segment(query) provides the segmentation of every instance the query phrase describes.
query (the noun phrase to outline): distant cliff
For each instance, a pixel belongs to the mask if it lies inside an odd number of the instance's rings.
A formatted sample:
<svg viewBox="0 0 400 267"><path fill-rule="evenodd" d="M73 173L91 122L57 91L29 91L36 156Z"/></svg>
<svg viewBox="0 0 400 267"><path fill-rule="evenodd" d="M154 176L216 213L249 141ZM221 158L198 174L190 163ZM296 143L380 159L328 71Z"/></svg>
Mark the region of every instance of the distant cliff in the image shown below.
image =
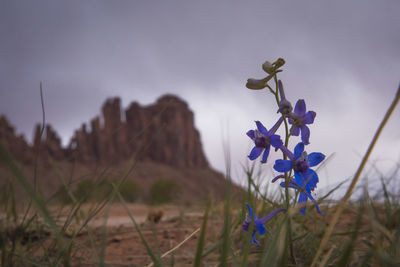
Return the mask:
<svg viewBox="0 0 400 267"><path fill-rule="evenodd" d="M223 199L227 188L226 180L222 174L210 168L203 151L199 133L194 126L194 116L184 101L175 96L165 95L157 100L153 105L142 106L135 102L131 103L125 111L121 107L121 100L117 98L111 98L105 101L101 109L101 114L97 116L77 129L66 147L62 146L60 138L51 125L46 125L41 136L41 124L36 125L32 144L28 143L22 135L17 135L15 130L5 116L0 116L0 142L11 154L14 159L21 165L21 169L30 183L36 184L46 198L53 199L54 194L67 186L74 191L80 183L89 180L97 183L103 180L111 181L123 177L138 184L141 189L140 197L142 202L150 199L150 189L153 184L161 179L172 180L181 188L178 199L182 203L190 203L198 201L203 201L209 197L219 200ZM8 183L14 184L16 199L21 200L27 196L25 190L19 186L13 174L0 157L0 189ZM232 185L232 193L235 199L239 199L243 192L239 186Z"/></svg>
<svg viewBox="0 0 400 267"><path fill-rule="evenodd" d="M147 106L141 106L136 102L131 103L126 110L122 110L120 98L113 98L106 100L102 107L102 114L92 119L89 125L83 124L74 134L67 147L62 147L60 138L51 125L46 125L42 138L40 137L41 125L36 126L32 145L28 144L22 136L17 136L12 126L4 116L0 116L0 141L17 161L27 164L33 163L37 151L40 146L40 158L45 160L66 161L75 161L81 163L90 163L109 164L122 162L133 157L138 161L152 161L176 167L184 167L207 168L208 164L202 148L199 132L195 129L193 113L184 101L173 95L165 95L157 100L155 104Z"/></svg>

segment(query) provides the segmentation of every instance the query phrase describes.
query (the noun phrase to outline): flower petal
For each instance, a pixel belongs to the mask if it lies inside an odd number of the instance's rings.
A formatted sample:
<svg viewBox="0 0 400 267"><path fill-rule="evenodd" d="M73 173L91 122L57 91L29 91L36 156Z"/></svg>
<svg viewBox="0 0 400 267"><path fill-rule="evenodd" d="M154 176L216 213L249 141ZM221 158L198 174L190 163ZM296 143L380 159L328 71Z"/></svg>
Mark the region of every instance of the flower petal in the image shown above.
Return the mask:
<svg viewBox="0 0 400 267"><path fill-rule="evenodd" d="M269 137L271 145L276 148L278 148L282 146L283 144L283 143L279 135L272 135Z"/></svg>
<svg viewBox="0 0 400 267"><path fill-rule="evenodd" d="M304 204L304 207L301 208L300 211L301 214L305 214L305 202L306 203L308 198L306 194L302 192L300 192L298 202L298 204L303 206Z"/></svg>
<svg viewBox="0 0 400 267"><path fill-rule="evenodd" d="M263 79L257 79L251 78L247 80L246 87L250 89L259 90L265 88L267 86L265 80Z"/></svg>
<svg viewBox="0 0 400 267"><path fill-rule="evenodd" d="M254 160L259 157L259 156L263 150L265 148L254 147L250 153L250 155L248 156L250 160Z"/></svg>
<svg viewBox="0 0 400 267"><path fill-rule="evenodd" d="M253 218L253 210L248 203L244 203L246 204L248 208L248 212L251 218L252 216Z"/></svg>
<svg viewBox="0 0 400 267"><path fill-rule="evenodd" d="M275 124L270 130L268 133L268 135L271 135L275 134L275 133L280 126L284 119L283 120L283 116L281 116Z"/></svg>
<svg viewBox="0 0 400 267"><path fill-rule="evenodd" d="M242 230L247 232L249 228L250 224L249 222L245 220L242 225Z"/></svg>
<svg viewBox="0 0 400 267"><path fill-rule="evenodd" d="M317 202L311 195L312 194L304 193L305 194L306 194L309 199L315 204L318 214L319 212L322 216L324 214L319 208L319 206Z"/></svg>
<svg viewBox="0 0 400 267"><path fill-rule="evenodd" d="M304 150L304 143L300 142L295 146L294 151L294 159L298 159L302 154Z"/></svg>
<svg viewBox="0 0 400 267"><path fill-rule="evenodd" d="M257 124L258 131L265 135L268 135L268 131L267 130L264 126L260 121L256 121L256 126Z"/></svg>
<svg viewBox="0 0 400 267"><path fill-rule="evenodd" d="M278 148L292 161L294 160L294 156L292 152L285 147L287 146L282 145L282 146Z"/></svg>
<svg viewBox="0 0 400 267"><path fill-rule="evenodd" d="M295 172L295 181L297 185L301 188L305 187L304 186L304 181L305 183L303 176L299 173L295 171L294 174Z"/></svg>
<svg viewBox="0 0 400 267"><path fill-rule="evenodd" d="M325 158L325 155L321 153L317 152L313 152L308 155L308 160L310 168L311 167L315 166L322 162Z"/></svg>
<svg viewBox="0 0 400 267"><path fill-rule="evenodd" d="M278 208L267 215L260 219L259 219L257 223L260 222L263 224L267 223L269 221L280 212L286 211L286 209L284 208Z"/></svg>
<svg viewBox="0 0 400 267"><path fill-rule="evenodd" d="M307 145L309 144L310 131L308 127L305 125L304 124L301 128L301 138L303 143Z"/></svg>
<svg viewBox="0 0 400 267"><path fill-rule="evenodd" d="M263 223L262 222L258 222L256 225L257 229L259 234L262 235L266 232L266 229Z"/></svg>
<svg viewBox="0 0 400 267"><path fill-rule="evenodd" d="M313 191L319 181L319 179L317 173L311 169L310 168L307 172L307 174L305 176L305 182L310 188ZM310 193L309 189L308 191L307 189L308 193Z"/></svg>
<svg viewBox="0 0 400 267"><path fill-rule="evenodd" d="M248 137L249 136L253 141L255 138L255 131L254 130L250 130L246 133Z"/></svg>
<svg viewBox="0 0 400 267"><path fill-rule="evenodd" d="M256 233L257 232L253 232L252 235L252 237L250 245L254 243L258 246L260 246L260 244L256 239L255 237Z"/></svg>
<svg viewBox="0 0 400 267"><path fill-rule="evenodd" d="M308 124L312 124L314 121L315 116L316 118L316 113L313 111L308 111L303 118L303 123Z"/></svg>
<svg viewBox="0 0 400 267"><path fill-rule="evenodd" d="M278 179L282 178L286 178L285 177L284 175L279 175L275 177L270 181L273 183Z"/></svg>
<svg viewBox="0 0 400 267"><path fill-rule="evenodd" d="M276 171L281 172L288 172L291 168L292 170L292 162L289 160L279 160L281 159L277 160L276 159L275 163L273 167Z"/></svg>
<svg viewBox="0 0 400 267"><path fill-rule="evenodd" d="M288 187L290 188L297 189L299 188L294 184L293 183L289 183ZM284 188L286 187L286 182L281 182L280 185L283 189Z"/></svg>
<svg viewBox="0 0 400 267"><path fill-rule="evenodd" d="M300 129L297 125L293 125L290 131L291 131L291 135L294 136L298 136L300 132Z"/></svg>
<svg viewBox="0 0 400 267"><path fill-rule="evenodd" d="M318 213L321 213L319 214L324 215L324 211L323 213L319 208L319 206L315 200L314 203Z"/></svg>
<svg viewBox="0 0 400 267"><path fill-rule="evenodd" d="M301 116L305 114L306 109L306 105L304 100L303 99L299 99L296 104L295 107L294 113L297 115Z"/></svg>
<svg viewBox="0 0 400 267"><path fill-rule="evenodd" d="M270 145L268 145L264 151L262 158L261 163L266 163L267 161L268 156L270 151Z"/></svg>

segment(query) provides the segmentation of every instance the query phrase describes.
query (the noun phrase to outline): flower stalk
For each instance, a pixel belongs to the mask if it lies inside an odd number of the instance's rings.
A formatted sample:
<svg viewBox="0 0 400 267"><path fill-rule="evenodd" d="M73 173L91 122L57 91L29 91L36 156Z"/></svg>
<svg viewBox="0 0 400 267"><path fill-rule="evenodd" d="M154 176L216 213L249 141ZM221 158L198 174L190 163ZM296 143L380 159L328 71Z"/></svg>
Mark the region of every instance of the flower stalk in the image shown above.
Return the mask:
<svg viewBox="0 0 400 267"><path fill-rule="evenodd" d="M306 105L304 99L299 99L296 103L294 110L285 93L282 81L278 79L277 74L283 70L280 69L285 63L286 62L281 58L272 63L267 61L262 65L262 69L269 75L262 79L248 79L246 87L255 90L260 90L267 88L274 95L278 108L279 118L272 128L268 131L260 121L256 121L257 129L248 131L247 135L251 138L255 145L248 156L250 160L254 160L262 154L262 158L261 163L266 163L270 152L271 144L276 150L281 150L283 159L275 160L274 170L283 173L271 180L274 182L282 177L285 181L279 184L285 189L285 211L291 208L289 188L296 190L296 197L300 209L300 213L304 214L306 209L305 204L309 198L314 203L318 212L322 214L316 201L311 195L311 191L315 189L319 180L318 176L310 167L315 166L324 160L325 156L321 153L313 152L309 156L303 147L310 143L310 129L307 125L313 124L317 113L313 111L306 111ZM292 227L292 215L288 215L287 233L291 262L296 264L292 240L293 240ZM300 136L302 142L298 143L293 152L288 149L291 136ZM252 243L259 245L254 238L257 229L260 234L264 234L263 224L256 224L255 231L252 237ZM277 132L278 128L284 123L285 136L283 143ZM250 217L247 217L243 226L244 231L248 230ZM275 90L268 83L272 78L275 84ZM295 201L292 205L297 205ZM289 123L291 127L289 130Z"/></svg>

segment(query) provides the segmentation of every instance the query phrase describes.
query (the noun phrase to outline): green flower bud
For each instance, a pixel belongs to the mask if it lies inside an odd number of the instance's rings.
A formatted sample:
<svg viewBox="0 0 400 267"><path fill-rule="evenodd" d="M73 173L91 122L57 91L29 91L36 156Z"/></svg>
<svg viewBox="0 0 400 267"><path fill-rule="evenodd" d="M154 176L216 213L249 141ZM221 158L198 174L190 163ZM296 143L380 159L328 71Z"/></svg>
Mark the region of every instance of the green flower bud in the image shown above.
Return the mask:
<svg viewBox="0 0 400 267"><path fill-rule="evenodd" d="M247 80L246 87L250 89L257 90L259 90L265 88L267 86L266 83L265 79L260 79L262 80L256 79L251 78Z"/></svg>
<svg viewBox="0 0 400 267"><path fill-rule="evenodd" d="M275 69L273 65L268 61L264 61L266 62L262 65L263 70L269 74L271 74Z"/></svg>
<svg viewBox="0 0 400 267"><path fill-rule="evenodd" d="M279 58L272 64L275 65L275 69L277 69L284 65L285 64L285 60L283 58Z"/></svg>

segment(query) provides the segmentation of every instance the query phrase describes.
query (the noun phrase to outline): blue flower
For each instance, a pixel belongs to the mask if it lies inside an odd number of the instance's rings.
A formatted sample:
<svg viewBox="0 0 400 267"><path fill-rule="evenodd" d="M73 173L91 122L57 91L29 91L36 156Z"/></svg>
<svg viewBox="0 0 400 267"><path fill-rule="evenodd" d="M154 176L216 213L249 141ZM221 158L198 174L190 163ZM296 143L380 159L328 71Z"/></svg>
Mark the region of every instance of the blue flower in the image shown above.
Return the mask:
<svg viewBox="0 0 400 267"><path fill-rule="evenodd" d="M254 148L251 151L249 156L248 156L250 160L254 160L260 156L263 151L264 151L261 162L266 164L270 149L270 145L276 148L278 148L283 145L283 143L279 135L274 134L279 127L283 120L282 116L273 127L268 131L260 121L256 121L257 129L248 131L247 134L254 142L255 144Z"/></svg>
<svg viewBox="0 0 400 267"><path fill-rule="evenodd" d="M261 235L262 235L266 232L266 228L264 224L269 221L277 214L280 212L286 211L286 209L282 208L277 209L265 216L260 219L259 220L253 211L253 210L247 202L246 204L248 208L248 213L246 214L246 218L242 225L242 230L247 232L249 229L250 224L253 220L254 226L250 244L251 246L254 242L257 246L260 246L260 244L256 239L255 237L257 232Z"/></svg>
<svg viewBox="0 0 400 267"><path fill-rule="evenodd" d="M294 113L292 113L288 114L289 120L288 120L290 124L292 124L291 130L290 130L292 135L294 136L298 136L301 130L301 137L302 141L305 145L309 144L310 131L306 124L312 124L316 115L315 111L310 111L306 112L306 105L304 99L299 99L301 100L298 100L295 106Z"/></svg>
<svg viewBox="0 0 400 267"><path fill-rule="evenodd" d="M301 142L296 145L293 155L285 146L281 146L281 150L288 156L289 160L276 160L273 167L276 171L281 172L287 172L293 169L295 178L289 184L290 187L297 189L300 191L298 203L304 206L300 211L303 215L305 212L305 204L307 201L309 199L315 203L318 212L322 214L322 213L319 209L318 205L311 195L311 191L315 189L319 180L317 173L309 168L317 165L322 162L326 158L323 154L318 152L314 152L308 155L304 150L304 143ZM281 176L277 176L273 181L277 178L281 178Z"/></svg>

